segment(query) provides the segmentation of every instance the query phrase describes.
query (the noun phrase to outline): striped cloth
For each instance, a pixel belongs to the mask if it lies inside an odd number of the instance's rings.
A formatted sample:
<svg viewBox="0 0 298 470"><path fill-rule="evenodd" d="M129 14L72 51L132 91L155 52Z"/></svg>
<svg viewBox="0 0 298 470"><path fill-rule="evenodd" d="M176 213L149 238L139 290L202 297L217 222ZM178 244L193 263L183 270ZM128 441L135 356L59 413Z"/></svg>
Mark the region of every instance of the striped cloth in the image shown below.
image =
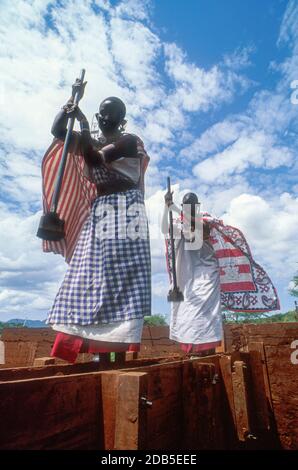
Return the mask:
<svg viewBox="0 0 298 470"><path fill-rule="evenodd" d="M88 173L79 143L79 135L74 133L71 150L68 154L66 164L58 205L57 211L61 219L65 220L65 239L58 241L43 241L43 251L61 254L69 263L75 248L78 237L87 218L90 212L91 204L96 197L97 193L96 186L90 179ZM60 140L55 139L45 154L42 164L42 175L43 207L44 213L48 212L51 206L57 173L63 150L64 142Z"/></svg>
<svg viewBox="0 0 298 470"><path fill-rule="evenodd" d="M224 225L222 221L211 217L208 213L202 214L203 221L207 222L211 228L210 235L210 240L219 263L220 270L221 303L223 308L233 311L252 313L271 311L280 309L279 301L276 289L268 275L262 267L254 261L248 244L242 232L238 229L228 225ZM172 268L171 263L171 247L168 239L166 241L167 263L170 280ZM181 219L176 219L175 224L181 227Z"/></svg>

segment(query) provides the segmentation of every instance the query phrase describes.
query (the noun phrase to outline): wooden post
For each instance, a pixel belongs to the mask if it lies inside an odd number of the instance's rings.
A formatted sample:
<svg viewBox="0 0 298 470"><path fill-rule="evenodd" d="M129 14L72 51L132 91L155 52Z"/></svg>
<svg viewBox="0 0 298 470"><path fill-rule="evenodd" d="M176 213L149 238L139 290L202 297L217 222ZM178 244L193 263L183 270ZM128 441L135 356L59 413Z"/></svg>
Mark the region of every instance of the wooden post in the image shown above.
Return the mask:
<svg viewBox="0 0 298 470"><path fill-rule="evenodd" d="M215 387L213 383L215 372L215 364L207 363L200 364L199 361L194 364L196 370L197 382L198 406L197 412L198 414L198 421L199 427L198 431L199 437L199 444L198 449L215 449L217 446L216 440L217 432L216 427L217 405L215 398Z"/></svg>
<svg viewBox="0 0 298 470"><path fill-rule="evenodd" d="M120 372L116 370L106 371L102 373L101 378L102 405L103 421L104 446L104 450L114 450L115 440L115 431L116 409L116 404L118 395L119 379Z"/></svg>
<svg viewBox="0 0 298 470"><path fill-rule="evenodd" d="M198 359L183 363L183 448L196 449L212 449L221 447L221 442L217 442L220 438L220 434L217 429L218 421L220 402L216 403L216 387L215 364L202 362Z"/></svg>
<svg viewBox="0 0 298 470"><path fill-rule="evenodd" d="M198 421L197 406L198 398L196 378L196 371L194 367L192 361L185 361L183 364L183 378L182 382L183 386L183 449L189 448L190 450L198 448L198 430L199 426Z"/></svg>
<svg viewBox="0 0 298 470"><path fill-rule="evenodd" d="M147 373L137 372L130 372L128 373L123 373L119 375L117 403L116 404L115 429L115 449L120 450L132 450L145 449L147 441L147 411L146 402L148 389L147 385Z"/></svg>
<svg viewBox="0 0 298 470"><path fill-rule="evenodd" d="M249 417L248 399L247 388L247 383L245 369L246 367L244 361L234 361L234 372L232 373L233 389L236 422L238 438L241 441L246 441L247 437L251 433Z"/></svg>
<svg viewBox="0 0 298 470"><path fill-rule="evenodd" d="M231 357L226 355L220 357L220 366L224 387L224 391L225 391L228 403L230 415L235 426L236 426L235 408L234 404L233 385L232 376L232 372Z"/></svg>
<svg viewBox="0 0 298 470"><path fill-rule="evenodd" d="M182 405L183 399L182 376L182 361L177 362L172 362L141 368L148 373L148 399L152 404L147 413L147 448L158 450L174 450L181 449L183 436L182 435L183 409Z"/></svg>
<svg viewBox="0 0 298 470"><path fill-rule="evenodd" d="M262 342L249 342L248 345L248 349L251 353L253 351L257 351L260 353L260 357L262 365L263 376L265 391L268 402L270 406L271 409L272 407L272 400L271 391L268 372L265 353L264 343Z"/></svg>
<svg viewBox="0 0 298 470"><path fill-rule="evenodd" d="M127 353L126 351L125 357L125 361L130 361L139 359L138 358L138 352L136 352L128 351Z"/></svg>

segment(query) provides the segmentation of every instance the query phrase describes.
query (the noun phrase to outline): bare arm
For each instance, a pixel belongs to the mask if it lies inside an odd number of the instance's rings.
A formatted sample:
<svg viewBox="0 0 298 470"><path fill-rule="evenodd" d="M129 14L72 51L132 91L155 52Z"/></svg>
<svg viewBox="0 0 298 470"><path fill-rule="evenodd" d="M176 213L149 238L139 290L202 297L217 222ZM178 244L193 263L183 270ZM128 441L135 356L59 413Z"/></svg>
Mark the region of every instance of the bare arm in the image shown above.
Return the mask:
<svg viewBox="0 0 298 470"><path fill-rule="evenodd" d="M66 126L67 128L68 117L64 108L62 108L56 116L53 123L51 130L52 135L56 138L61 140L65 140L66 133L67 131Z"/></svg>
<svg viewBox="0 0 298 470"><path fill-rule="evenodd" d="M128 158L139 158L137 146L137 138L133 135L129 134L123 136L117 141L102 148L101 151L105 163L110 163L123 157Z"/></svg>
<svg viewBox="0 0 298 470"><path fill-rule="evenodd" d="M89 130L89 125L86 116L82 112L78 106L73 103L73 97L71 97L55 117L51 130L52 135L57 138L61 140L65 140L67 128L68 119L74 117L80 122L81 130Z"/></svg>

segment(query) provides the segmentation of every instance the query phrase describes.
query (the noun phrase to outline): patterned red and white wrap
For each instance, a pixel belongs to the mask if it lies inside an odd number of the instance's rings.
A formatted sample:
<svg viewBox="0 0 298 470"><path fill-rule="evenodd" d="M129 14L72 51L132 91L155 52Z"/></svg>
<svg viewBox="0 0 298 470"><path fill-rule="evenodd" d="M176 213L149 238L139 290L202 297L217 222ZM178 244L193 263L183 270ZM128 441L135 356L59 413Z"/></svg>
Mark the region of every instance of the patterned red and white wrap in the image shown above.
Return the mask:
<svg viewBox="0 0 298 470"><path fill-rule="evenodd" d="M206 213L202 213L202 219L210 225L210 240L219 263L220 271L221 300L222 308L234 311L245 312L250 313L271 311L280 309L279 301L276 289L265 270L253 259L249 246L242 232L238 229L230 225L226 225L220 220L214 218ZM168 272L171 280L171 258L170 253L171 247L168 239L166 239L166 249ZM181 225L181 219L174 222Z"/></svg>

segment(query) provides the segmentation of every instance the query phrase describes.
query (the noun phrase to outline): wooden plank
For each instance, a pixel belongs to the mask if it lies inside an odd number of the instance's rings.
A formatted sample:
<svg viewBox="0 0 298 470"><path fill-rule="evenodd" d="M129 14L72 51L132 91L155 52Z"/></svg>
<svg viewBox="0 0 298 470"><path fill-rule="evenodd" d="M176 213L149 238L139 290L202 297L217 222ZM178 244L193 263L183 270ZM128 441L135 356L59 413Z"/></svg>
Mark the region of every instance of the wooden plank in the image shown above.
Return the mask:
<svg viewBox="0 0 298 470"><path fill-rule="evenodd" d="M115 429L115 442L114 447L118 450L134 450L146 448L147 436L147 407L143 405L142 398L147 398L147 374L142 372L130 372L121 374L120 373L118 385L118 393L116 406Z"/></svg>
<svg viewBox="0 0 298 470"><path fill-rule="evenodd" d="M152 402L152 407L147 409L147 448L153 449L178 448L183 444L181 440L182 402L181 384L182 380L182 361L179 362L149 365L131 369L123 369L118 373L121 373L121 381L123 375L131 371L148 373L147 381L147 399ZM107 393L109 393L109 380L107 377ZM109 376L108 371L102 375L106 375ZM135 361L140 362L141 365L143 361Z"/></svg>
<svg viewBox="0 0 298 470"><path fill-rule="evenodd" d="M163 364L158 368L154 367L147 368L148 374L148 400L152 403L152 407L148 409L148 419L147 423L148 429L148 449L177 449L181 448L182 442L182 372L182 361L173 363Z"/></svg>
<svg viewBox="0 0 298 470"><path fill-rule="evenodd" d="M221 374L224 386L224 392L225 392L229 408L229 413L231 417L232 422L236 425L235 409L234 402L233 385L232 376L232 372L231 357L226 355L220 356L220 364Z"/></svg>
<svg viewBox="0 0 298 470"><path fill-rule="evenodd" d="M254 351L258 351L260 354L262 366L263 374L264 385L265 389L266 397L268 401L270 408L272 408L272 398L270 384L268 371L265 352L264 343L262 342L252 342L252 341L248 343L248 349L250 352Z"/></svg>
<svg viewBox="0 0 298 470"><path fill-rule="evenodd" d="M103 421L104 441L104 450L114 450L115 444L115 432L116 410L116 406L118 394L119 380L120 371L104 371L101 376L102 398Z"/></svg>
<svg viewBox="0 0 298 470"><path fill-rule="evenodd" d="M222 355L220 358L220 374L222 382L221 397L222 408L221 419L221 427L223 431L224 439L224 449L237 449L239 444L237 431L235 411L234 396L233 391L232 368L232 361L230 355Z"/></svg>
<svg viewBox="0 0 298 470"><path fill-rule="evenodd" d="M183 448L188 449L200 450L205 449L219 449L223 447L222 428L223 424L220 394L221 385L216 376L216 364L205 362L207 358L204 358L204 362L199 359L183 364Z"/></svg>
<svg viewBox="0 0 298 470"><path fill-rule="evenodd" d="M35 367L26 367L12 368L0 369L0 382L24 380L28 380L32 378L38 378L65 375L79 374L93 372L100 370L99 363L93 362L88 363L55 365L52 365Z"/></svg>
<svg viewBox="0 0 298 470"><path fill-rule="evenodd" d="M215 372L215 368L214 364L207 364L209 363L201 364L194 364L196 372L197 388L198 401L197 404L198 436L198 449L214 449L217 447L216 438L216 414L215 391L213 383Z"/></svg>
<svg viewBox="0 0 298 470"><path fill-rule="evenodd" d="M94 449L102 448L102 434L100 373L77 376L56 377L10 382L0 384L0 449Z"/></svg>
<svg viewBox="0 0 298 470"><path fill-rule="evenodd" d="M245 372L245 363L242 361L235 361L233 367L235 372L232 372L233 389L235 412L236 422L238 438L241 441L245 441L250 433L251 431L250 426L248 406L247 387L247 382Z"/></svg>
<svg viewBox="0 0 298 470"><path fill-rule="evenodd" d="M220 355L215 355L199 358L194 361L195 368L197 364L208 364L212 367L210 379L211 383L210 383L212 391L211 395L214 403L213 408L213 419L214 423L213 432L213 441L214 443L213 448L220 449L225 448L226 444L226 440L227 434L224 429L226 416L226 411L227 405L224 399L223 393L224 391L224 387L221 375L220 364Z"/></svg>
<svg viewBox="0 0 298 470"><path fill-rule="evenodd" d="M86 373L98 371L120 369L129 371L134 370L138 371L151 365L158 365L160 361L167 362L167 358L150 358L148 359L142 358L130 361L128 361L121 365L109 362L91 362L71 364L52 365L37 367L26 367L8 368L0 369L0 382L4 381L23 380L32 378L47 377L61 375L66 375Z"/></svg>
<svg viewBox="0 0 298 470"><path fill-rule="evenodd" d="M179 379L180 371L176 368L181 366L179 361L178 365L166 364L135 368L132 371L140 372L145 369L150 371L150 382L148 379L148 386L147 397L149 401L154 401L154 406L148 410L148 426L150 423L150 434L155 436L164 433L168 433L169 429L168 424L174 415L177 422L177 414L171 412L175 410L176 402L181 402L181 389L179 385ZM103 417L105 441L105 449L113 449L115 444L114 439L114 433L116 409L116 400L118 392L119 380L120 373L124 374L132 370L127 369L115 371L107 371L102 374L102 389L103 411ZM134 366L138 362L143 365L143 360L138 361L133 361ZM172 434L171 439L173 440Z"/></svg>
<svg viewBox="0 0 298 470"><path fill-rule="evenodd" d="M197 374L192 361L185 361L183 364L183 434L183 448L186 449L194 450L198 449L198 436L199 430L198 415L197 411L198 407L197 378Z"/></svg>
<svg viewBox="0 0 298 470"><path fill-rule="evenodd" d="M126 361L130 361L138 359L138 352L134 352L131 351L127 352L126 351L125 360Z"/></svg>
<svg viewBox="0 0 298 470"><path fill-rule="evenodd" d="M263 366L261 354L258 350L250 350L251 373L253 385L253 392L255 404L256 425L258 430L263 430L267 431L270 430L270 419L268 402L266 394L266 389L264 377Z"/></svg>
<svg viewBox="0 0 298 470"><path fill-rule="evenodd" d="M180 369L182 362L182 358L175 358L175 360L170 359L162 357L157 360L155 358L151 359L152 358L143 359L141 358L135 361L135 367L129 367L129 363L126 363L125 371L139 371L151 373L155 371L159 371L165 369L165 370L173 368L174 369Z"/></svg>

